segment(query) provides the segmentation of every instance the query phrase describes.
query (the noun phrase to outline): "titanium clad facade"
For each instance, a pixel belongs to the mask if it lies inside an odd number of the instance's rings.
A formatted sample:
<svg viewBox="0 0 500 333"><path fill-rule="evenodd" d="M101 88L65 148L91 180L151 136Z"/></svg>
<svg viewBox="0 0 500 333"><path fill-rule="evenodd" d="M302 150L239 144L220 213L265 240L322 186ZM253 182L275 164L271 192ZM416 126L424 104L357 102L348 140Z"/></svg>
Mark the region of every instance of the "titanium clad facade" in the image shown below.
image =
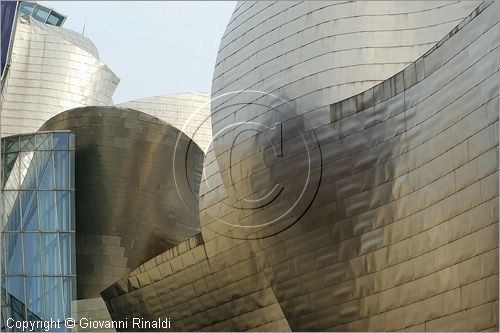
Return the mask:
<svg viewBox="0 0 500 333"><path fill-rule="evenodd" d="M66 111L50 119L43 125L41 130L67 129L75 133L77 199L76 203L77 285L78 299L97 298L102 290L147 260L178 244L199 232L198 201L198 190L203 160L203 152L185 135L177 129L156 118L135 110L115 107L84 107Z"/></svg>
<svg viewBox="0 0 500 333"><path fill-rule="evenodd" d="M158 118L166 122L166 123L179 129L196 143L204 151L206 151L210 143L212 136L212 131L210 117L210 93L175 93L159 96L150 97L118 104L117 106L131 108L145 113Z"/></svg>
<svg viewBox="0 0 500 333"><path fill-rule="evenodd" d="M208 258L202 235L198 234L182 243L145 263L101 293L106 302L112 318L127 320L127 331L150 331L152 330L133 326L132 317L139 317L149 320L168 317L172 320L171 331L244 331L248 330L261 331L290 331L290 328L265 275L257 266L248 249L240 251L229 257Z"/></svg>
<svg viewBox="0 0 500 333"><path fill-rule="evenodd" d="M2 246L1 267L2 330L13 331L6 319L37 321L50 319L62 321L71 315L71 304L76 298L75 229L74 202L74 135L68 132L43 132L39 133L15 136L2 139L2 205L3 209L1 242Z"/></svg>
<svg viewBox="0 0 500 333"><path fill-rule="evenodd" d="M37 131L44 122L53 116L65 110L80 106L91 105L112 105L111 97L119 81L115 74L104 64L99 59L96 48L87 38L82 35L60 27L52 26L39 22L30 16L17 18L9 68L2 89L2 136Z"/></svg>
<svg viewBox="0 0 500 333"><path fill-rule="evenodd" d="M339 94L328 94L318 79L311 89L308 79L310 72L292 66L289 71L304 79L302 88L322 91L321 97L298 100L285 85L291 79L268 81L275 89L255 89L274 94L254 91L236 94L226 99L224 107L211 107L215 147L207 154L200 192L201 239L191 240L194 244L181 244L146 263L101 293L114 320L133 314L150 318L171 317L173 330L276 330L313 331L321 330L360 331L465 331L498 330L498 148L499 42L498 2L484 2L477 8L432 48L397 74L357 95L338 101ZM278 4L248 2L239 5L230 24L225 39L233 31L248 31L244 38L278 24L293 13L303 12L307 23L322 11L308 15L297 6L321 6L317 4ZM214 96L223 89L218 76L224 72L224 80L241 74L243 68L253 68L242 62L238 71L231 72L226 61L214 74ZM272 6L285 6L289 9L261 26L255 6L270 6L259 14L271 17ZM252 88L257 69L227 87L236 91ZM270 58L279 59L285 48L264 51ZM415 22L426 23L432 18L431 11Z"/></svg>
<svg viewBox="0 0 500 333"><path fill-rule="evenodd" d="M238 3L221 41L214 71L211 98L241 90L255 90L278 95L282 98L296 103L296 109L302 114L319 108L327 112L329 105L370 88L400 71L426 52L479 5L479 1L375 1L320 1L304 2L290 1L266 2L243 1ZM212 102L213 115L228 100L236 98L237 94L232 94Z"/></svg>

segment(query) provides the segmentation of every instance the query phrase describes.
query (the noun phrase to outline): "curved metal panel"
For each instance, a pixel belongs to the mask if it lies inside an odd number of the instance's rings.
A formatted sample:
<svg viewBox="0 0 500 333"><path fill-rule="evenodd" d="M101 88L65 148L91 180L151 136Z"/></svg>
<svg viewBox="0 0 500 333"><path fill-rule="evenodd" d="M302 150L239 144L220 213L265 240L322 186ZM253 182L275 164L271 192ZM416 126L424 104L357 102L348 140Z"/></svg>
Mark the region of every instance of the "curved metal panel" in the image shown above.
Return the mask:
<svg viewBox="0 0 500 333"><path fill-rule="evenodd" d="M119 81L118 77L104 64L99 61L96 48L86 37L60 27L46 25L31 18L27 20L19 17L16 24L16 31L12 49L10 65L2 91L2 136L21 133L37 131L44 122L53 116L65 110L86 105L112 105L112 95Z"/></svg>
<svg viewBox="0 0 500 333"><path fill-rule="evenodd" d="M227 100L224 117L212 110L214 133L223 128L230 129L214 140L215 150L210 150L205 163L206 178L202 182L200 193L200 214L203 242L189 248L177 246L178 253L165 253L148 262L104 291L102 295L114 320L129 317L132 312L148 318L171 317L173 329L213 330L290 329L300 331L336 330L347 331L443 330L466 331L498 328L498 162L499 35L498 2L487 2L482 4L433 48L398 74L359 94L318 110L286 103L287 95L268 94L257 104L254 97L259 92L248 92ZM269 6L273 4L248 2L237 6L233 19L245 21L245 12L256 6ZM262 284L259 289L273 291L264 303L258 293L249 291L256 283ZM280 19L294 12L293 5L285 3L289 10L268 24L280 25ZM248 30L259 17L255 14L246 16ZM317 104L338 97L325 95ZM252 81L252 73L240 80ZM243 126L261 123L263 128ZM273 328L265 323L284 323ZM235 91L248 87L235 85ZM227 31L238 29L234 23Z"/></svg>
<svg viewBox="0 0 500 333"><path fill-rule="evenodd" d="M100 291L111 284L148 259L178 244L199 231L198 206L198 187L204 153L190 139L177 129L155 118L135 110L115 107L84 107L66 111L50 119L42 126L42 130L55 129L68 129L75 133L76 167L76 189L77 272L78 276L77 283L78 299L98 297ZM174 151L181 157L173 161Z"/></svg>
<svg viewBox="0 0 500 333"><path fill-rule="evenodd" d="M372 1L256 2L239 2L227 27L221 42L214 71L212 87L212 98L241 90L255 90L278 95L287 100L296 103L296 109L300 114L319 109L328 112L329 105L361 92L390 77L410 64L427 51L479 5L479 1L428 1L424 2L416 1ZM238 94L232 94L215 100L212 104L212 115L225 105L226 100L237 99L226 106L237 104ZM221 129L215 124L214 133Z"/></svg>
<svg viewBox="0 0 500 333"><path fill-rule="evenodd" d="M118 106L131 108L159 118L169 124L179 129L199 145L204 152L207 149L212 137L212 133L210 117L210 93L174 93L160 96L149 97L123 103L116 105Z"/></svg>

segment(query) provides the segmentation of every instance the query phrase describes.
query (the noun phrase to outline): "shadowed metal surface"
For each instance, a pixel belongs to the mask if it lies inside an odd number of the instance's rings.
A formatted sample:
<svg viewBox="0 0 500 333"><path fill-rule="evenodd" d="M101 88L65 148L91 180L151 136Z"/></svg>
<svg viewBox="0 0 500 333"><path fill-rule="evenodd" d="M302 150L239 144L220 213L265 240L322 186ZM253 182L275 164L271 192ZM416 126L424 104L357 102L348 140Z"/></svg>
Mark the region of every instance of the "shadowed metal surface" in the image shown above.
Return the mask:
<svg viewBox="0 0 500 333"><path fill-rule="evenodd" d="M282 330L311 331L319 330L366 331L473 331L498 329L498 157L499 31L497 2L485 2L431 49L399 73L360 94L316 110L304 102L282 103L289 96L252 92L235 95L225 101L226 106L211 109L215 149L209 151L205 163L206 178L200 189L201 235L149 261L104 291L102 295L113 319L123 319L132 315L147 318L171 317L173 330ZM233 17L243 15L242 8L265 5L245 2L237 8ZM267 129L256 135L246 125L261 123ZM325 94L320 102L312 98L312 104L337 98ZM249 30L255 15L247 17ZM240 90L248 87L234 84L232 88ZM277 183L282 189L272 193ZM218 85L215 74L214 92Z"/></svg>
<svg viewBox="0 0 500 333"><path fill-rule="evenodd" d="M10 65L2 91L2 136L37 131L42 124L51 117L68 109L88 105L111 105L113 93L120 79L103 63L99 59L96 47L85 36L61 27L50 26L37 21L30 17L27 19L19 17L17 21L12 50Z"/></svg>
<svg viewBox="0 0 500 333"><path fill-rule="evenodd" d="M177 129L156 118L132 109L113 107L84 107L66 111L50 119L42 126L42 130L55 129L68 129L75 133L76 143L76 183L77 283L78 299L99 297L99 292L145 261L178 244L187 238L199 232L198 205L197 193L203 158L203 152L186 136ZM173 165L173 155L175 148L180 156ZM184 204L175 189L177 185L183 197ZM177 184L173 181L176 172Z"/></svg>

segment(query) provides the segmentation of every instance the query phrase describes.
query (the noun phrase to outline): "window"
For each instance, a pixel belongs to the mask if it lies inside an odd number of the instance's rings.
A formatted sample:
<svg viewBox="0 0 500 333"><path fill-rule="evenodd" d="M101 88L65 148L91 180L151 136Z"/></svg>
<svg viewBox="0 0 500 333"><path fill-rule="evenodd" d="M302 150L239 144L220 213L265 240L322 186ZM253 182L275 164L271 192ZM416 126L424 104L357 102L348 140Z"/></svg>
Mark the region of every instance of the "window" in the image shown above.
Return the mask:
<svg viewBox="0 0 500 333"><path fill-rule="evenodd" d="M50 10L44 7L36 5L35 9L33 12L32 17L41 22L45 23L50 13Z"/></svg>
<svg viewBox="0 0 500 333"><path fill-rule="evenodd" d="M53 11L52 10L48 18L47 19L46 23L52 25L57 26L61 26L64 21L64 16L61 15Z"/></svg>
<svg viewBox="0 0 500 333"><path fill-rule="evenodd" d="M22 16L23 15L29 15L33 12L35 5L35 3L26 2L22 2L19 9Z"/></svg>
<svg viewBox="0 0 500 333"><path fill-rule="evenodd" d="M56 26L61 26L65 20L65 16L60 14L55 11L35 3L29 2L22 2L19 8L20 16L31 15L35 19L40 22Z"/></svg>

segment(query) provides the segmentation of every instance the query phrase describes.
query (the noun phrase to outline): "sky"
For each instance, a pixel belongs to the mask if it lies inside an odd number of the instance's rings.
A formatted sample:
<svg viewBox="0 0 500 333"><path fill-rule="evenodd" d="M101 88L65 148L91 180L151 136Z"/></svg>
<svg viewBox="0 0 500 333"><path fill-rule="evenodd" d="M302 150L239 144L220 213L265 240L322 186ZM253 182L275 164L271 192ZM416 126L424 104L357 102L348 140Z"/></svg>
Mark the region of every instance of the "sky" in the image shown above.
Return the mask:
<svg viewBox="0 0 500 333"><path fill-rule="evenodd" d="M178 1L172 2L148 1L39 1L39 3L52 8L68 16L64 27L81 33L85 24L84 34L96 45L101 59L121 80L115 92L113 99L116 104L144 97L154 96L177 92L209 92L219 44L227 24L236 5L235 1Z"/></svg>

